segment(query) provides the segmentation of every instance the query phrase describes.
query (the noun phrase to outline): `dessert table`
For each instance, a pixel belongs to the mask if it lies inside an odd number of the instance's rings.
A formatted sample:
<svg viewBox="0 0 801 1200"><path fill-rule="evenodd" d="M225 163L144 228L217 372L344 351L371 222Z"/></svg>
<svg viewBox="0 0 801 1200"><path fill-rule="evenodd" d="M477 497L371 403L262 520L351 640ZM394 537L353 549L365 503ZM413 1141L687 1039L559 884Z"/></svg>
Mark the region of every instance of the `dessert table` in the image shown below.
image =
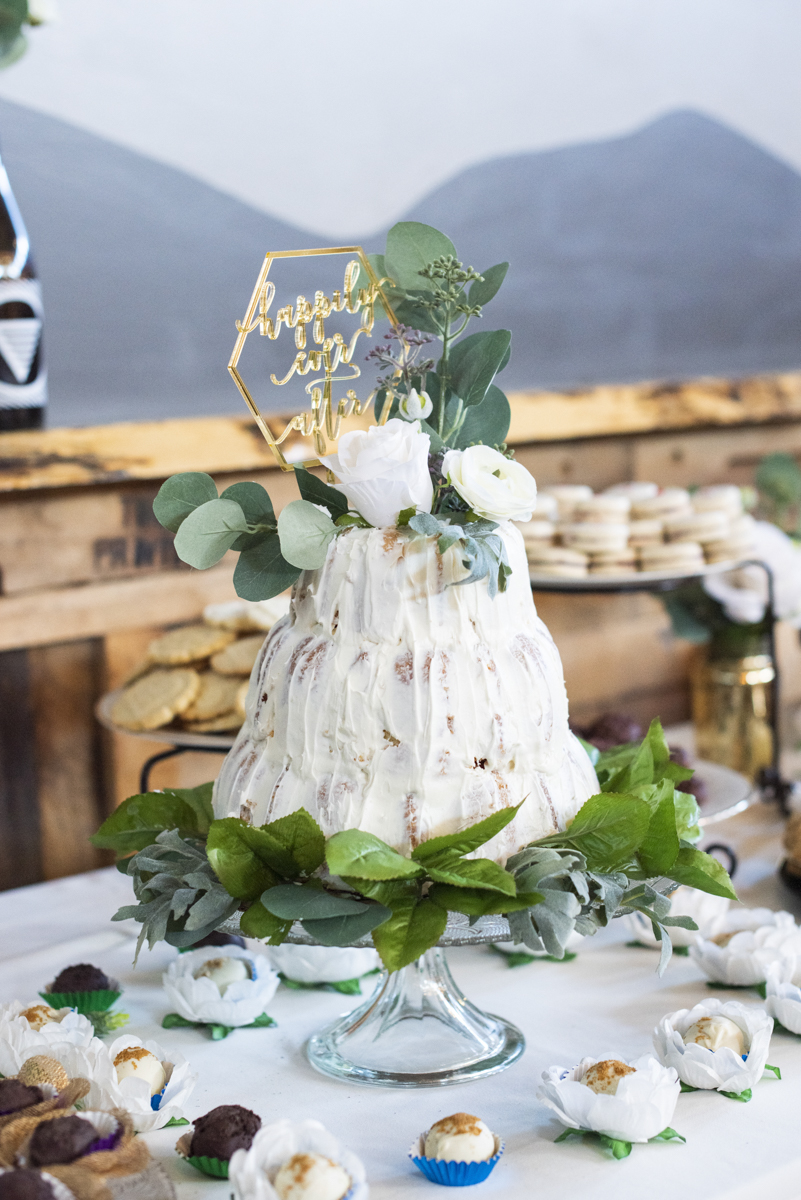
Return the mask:
<svg viewBox="0 0 801 1200"><path fill-rule="evenodd" d="M657 953L624 945L630 933L620 921L583 945L574 961L541 962L511 969L490 947L457 948L447 953L456 978L475 1002L514 1021L525 1033L528 1048L520 1061L501 1074L476 1083L410 1092L344 1085L314 1073L302 1050L307 1037L362 1000L333 993L280 989L269 1007L277 1028L239 1030L217 1043L197 1030L159 1028L168 1007L160 974L177 952L164 944L142 954L136 971L132 966L136 925L108 920L118 905L131 902L129 881L112 868L0 893L0 1001L29 1000L66 964L91 961L120 980L125 991L119 1006L132 1015L126 1031L181 1050L200 1075L186 1115L191 1119L222 1103L240 1103L258 1112L264 1120L316 1117L364 1160L373 1200L405 1200L434 1194L435 1186L418 1173L406 1155L413 1138L439 1118L455 1111L473 1111L506 1140L506 1152L492 1176L478 1188L480 1195L515 1200L559 1200L566 1195L602 1200L648 1192L649 1200L792 1200L801 1194L801 1155L796 1118L801 1106L801 1038L774 1033L769 1060L782 1069L781 1083L766 1075L749 1103L738 1103L713 1093L688 1093L680 1096L673 1124L688 1142L635 1146L628 1160L615 1161L587 1142L552 1144L562 1127L535 1098L541 1072L552 1064L571 1066L584 1055L632 1058L651 1050L651 1029L664 1014L714 995L759 1006L759 996L752 991L709 992L699 969L687 957L674 957L661 981L656 974ZM782 823L773 807L757 805L726 822L725 834L741 863L735 882L745 903L801 912L801 903L777 879ZM228 1200L230 1185L203 1177L177 1158L173 1148L181 1130L173 1128L142 1135L177 1185L179 1200Z"/></svg>

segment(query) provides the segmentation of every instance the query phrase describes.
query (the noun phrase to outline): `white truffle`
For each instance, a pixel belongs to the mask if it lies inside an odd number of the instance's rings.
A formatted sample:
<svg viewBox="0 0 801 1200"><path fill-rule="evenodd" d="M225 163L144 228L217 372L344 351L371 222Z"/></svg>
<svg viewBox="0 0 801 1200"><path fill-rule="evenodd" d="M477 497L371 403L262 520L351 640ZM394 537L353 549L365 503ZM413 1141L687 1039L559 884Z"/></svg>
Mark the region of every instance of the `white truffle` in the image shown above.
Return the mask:
<svg viewBox="0 0 801 1200"><path fill-rule="evenodd" d="M20 1016L24 1018L33 1030L38 1031L46 1024L60 1021L59 1013L47 1004L42 1003L33 1005L20 1013Z"/></svg>
<svg viewBox="0 0 801 1200"><path fill-rule="evenodd" d="M431 1127L425 1137L424 1152L426 1157L445 1161L460 1162L479 1162L489 1160L495 1153L495 1137L482 1120L470 1114L456 1113L437 1122Z"/></svg>
<svg viewBox="0 0 801 1200"><path fill-rule="evenodd" d="M317 1153L301 1153L295 1155L280 1168L275 1178L273 1186L280 1200L341 1200L351 1188L352 1181L342 1166Z"/></svg>
<svg viewBox="0 0 801 1200"><path fill-rule="evenodd" d="M689 1028L683 1038L685 1044L696 1044L712 1051L730 1047L739 1057L746 1052L744 1033L737 1024L725 1016L703 1016Z"/></svg>
<svg viewBox="0 0 801 1200"><path fill-rule="evenodd" d="M630 1074L636 1072L634 1068L618 1060L611 1059L600 1061L592 1065L587 1071L582 1082L591 1090L597 1094L616 1095L621 1079Z"/></svg>
<svg viewBox="0 0 801 1200"><path fill-rule="evenodd" d="M236 957L219 957L208 960L194 972L195 980L207 976L217 987L222 998L225 994L231 984L252 978L250 967L246 960Z"/></svg>
<svg viewBox="0 0 801 1200"><path fill-rule="evenodd" d="M114 1065L118 1082L129 1077L133 1077L145 1080L149 1084L151 1096L156 1095L162 1091L166 1082L166 1073L162 1064L153 1054L142 1047L133 1046L124 1049L118 1053L114 1060Z"/></svg>

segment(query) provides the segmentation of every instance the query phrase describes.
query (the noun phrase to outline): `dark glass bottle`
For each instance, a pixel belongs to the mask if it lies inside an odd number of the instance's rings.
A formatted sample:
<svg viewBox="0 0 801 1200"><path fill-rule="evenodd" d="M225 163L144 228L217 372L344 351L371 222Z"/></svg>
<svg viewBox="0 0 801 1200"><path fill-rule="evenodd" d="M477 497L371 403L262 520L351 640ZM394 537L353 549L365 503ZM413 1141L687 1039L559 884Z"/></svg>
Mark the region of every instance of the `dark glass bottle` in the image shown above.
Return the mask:
<svg viewBox="0 0 801 1200"><path fill-rule="evenodd" d="M0 432L41 427L44 421L47 396L45 371L42 352L43 309L40 284L37 278L31 255L29 237L1 159L0 162Z"/></svg>

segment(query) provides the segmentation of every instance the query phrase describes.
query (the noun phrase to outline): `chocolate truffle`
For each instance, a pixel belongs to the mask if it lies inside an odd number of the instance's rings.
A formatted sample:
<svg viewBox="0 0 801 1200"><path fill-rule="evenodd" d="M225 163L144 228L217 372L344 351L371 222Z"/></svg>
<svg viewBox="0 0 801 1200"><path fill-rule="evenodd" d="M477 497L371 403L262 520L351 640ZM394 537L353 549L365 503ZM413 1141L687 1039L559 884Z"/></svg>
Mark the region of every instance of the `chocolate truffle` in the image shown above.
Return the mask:
<svg viewBox="0 0 801 1200"><path fill-rule="evenodd" d="M222 1105L195 1120L190 1149L191 1156L215 1158L228 1161L237 1149L249 1149L254 1136L261 1126L261 1118L251 1111L239 1105Z"/></svg>
<svg viewBox="0 0 801 1200"><path fill-rule="evenodd" d="M0 1079L0 1115L5 1115L41 1103L45 1098L41 1089L36 1086L29 1086L17 1079L16 1078Z"/></svg>
<svg viewBox="0 0 801 1200"><path fill-rule="evenodd" d="M50 991L56 993L65 993L86 992L106 990L117 990L117 985L112 981L98 968L89 964L78 964L66 968L59 974L50 986Z"/></svg>
<svg viewBox="0 0 801 1200"><path fill-rule="evenodd" d="M54 1192L50 1181L43 1176L41 1172L31 1169L16 1169L6 1171L0 1174L0 1200L53 1200Z"/></svg>
<svg viewBox="0 0 801 1200"><path fill-rule="evenodd" d="M86 1152L91 1144L99 1138L95 1128L89 1121L77 1116L67 1116L41 1122L34 1131L30 1140L28 1152L29 1160L33 1166L42 1167L52 1164L65 1164L73 1161Z"/></svg>
<svg viewBox="0 0 801 1200"><path fill-rule="evenodd" d="M233 945L244 949L246 945L244 940L241 936L219 932L220 931L213 931L192 945L190 949L196 949L208 947L220 947L229 945Z"/></svg>

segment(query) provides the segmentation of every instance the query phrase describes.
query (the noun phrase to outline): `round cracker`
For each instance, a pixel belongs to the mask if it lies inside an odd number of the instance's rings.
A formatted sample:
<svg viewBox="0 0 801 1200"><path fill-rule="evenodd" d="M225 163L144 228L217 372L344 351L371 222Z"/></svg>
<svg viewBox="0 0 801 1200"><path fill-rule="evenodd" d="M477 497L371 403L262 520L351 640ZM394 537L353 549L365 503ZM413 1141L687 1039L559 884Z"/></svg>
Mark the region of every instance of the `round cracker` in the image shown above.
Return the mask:
<svg viewBox="0 0 801 1200"><path fill-rule="evenodd" d="M181 626L154 640L148 647L148 658L151 663L170 665L186 664L205 659L222 650L236 638L232 631L216 628L203 624Z"/></svg>
<svg viewBox="0 0 801 1200"><path fill-rule="evenodd" d="M187 668L174 670L156 670L142 677L129 686L115 702L111 711L111 720L120 727L134 731L151 730L170 723L176 715L183 713L196 697L200 689L200 675L195 671Z"/></svg>
<svg viewBox="0 0 801 1200"><path fill-rule="evenodd" d="M197 733L203 733L226 732L238 730L242 723L242 719L238 712L232 711L209 720L186 723L186 730Z"/></svg>
<svg viewBox="0 0 801 1200"><path fill-rule="evenodd" d="M242 638L232 643L218 653L212 656L211 665L214 670L224 675L249 675L264 641L263 636L252 636Z"/></svg>
<svg viewBox="0 0 801 1200"><path fill-rule="evenodd" d="M185 721L193 722L209 720L231 712L236 707L237 695L239 688L239 679L234 676L224 676L212 671L207 671L200 674L200 689L195 699L182 715Z"/></svg>

